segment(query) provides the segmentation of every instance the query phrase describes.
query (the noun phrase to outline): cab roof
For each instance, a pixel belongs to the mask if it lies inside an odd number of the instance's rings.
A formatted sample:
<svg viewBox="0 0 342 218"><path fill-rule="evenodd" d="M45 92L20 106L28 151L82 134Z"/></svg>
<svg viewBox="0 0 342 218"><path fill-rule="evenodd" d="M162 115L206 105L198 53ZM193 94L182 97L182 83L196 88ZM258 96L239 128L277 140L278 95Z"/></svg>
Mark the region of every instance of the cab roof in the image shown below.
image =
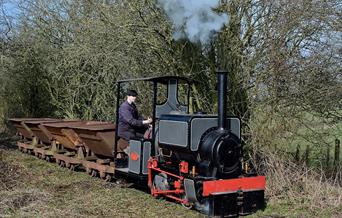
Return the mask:
<svg viewBox="0 0 342 218"><path fill-rule="evenodd" d="M118 80L117 83L131 82L138 81L147 81L156 82L160 83L167 84L169 80L174 79L178 80L180 82L190 83L195 83L195 81L189 78L181 76L161 76L157 77L152 77L140 78L136 78L128 79Z"/></svg>

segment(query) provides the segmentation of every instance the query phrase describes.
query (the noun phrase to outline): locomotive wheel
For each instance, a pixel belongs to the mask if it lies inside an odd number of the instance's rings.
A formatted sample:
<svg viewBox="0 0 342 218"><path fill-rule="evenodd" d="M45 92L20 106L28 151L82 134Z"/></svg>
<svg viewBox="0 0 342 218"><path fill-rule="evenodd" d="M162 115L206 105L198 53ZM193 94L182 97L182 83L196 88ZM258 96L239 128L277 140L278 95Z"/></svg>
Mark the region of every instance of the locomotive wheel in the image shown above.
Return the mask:
<svg viewBox="0 0 342 218"><path fill-rule="evenodd" d="M182 206L187 209L192 209L193 205L189 203L190 204L187 204L181 203ZM181 199L184 199L182 200L186 199L186 195L182 195Z"/></svg>
<svg viewBox="0 0 342 218"><path fill-rule="evenodd" d="M193 205L189 204L187 205L183 203L181 203L183 207L189 210L192 209Z"/></svg>

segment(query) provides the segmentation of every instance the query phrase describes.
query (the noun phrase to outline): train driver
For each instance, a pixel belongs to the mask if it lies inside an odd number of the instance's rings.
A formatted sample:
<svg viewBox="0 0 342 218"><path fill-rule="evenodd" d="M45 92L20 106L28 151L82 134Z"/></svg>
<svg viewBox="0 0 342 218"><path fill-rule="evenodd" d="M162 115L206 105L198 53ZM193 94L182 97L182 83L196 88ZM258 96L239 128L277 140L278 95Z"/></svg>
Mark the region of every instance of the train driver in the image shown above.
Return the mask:
<svg viewBox="0 0 342 218"><path fill-rule="evenodd" d="M118 135L119 137L128 141L131 139L138 138L143 138L144 134L149 127L153 120L149 117L148 119L144 120L142 116L140 116L136 106L135 101L138 95L136 91L134 90L128 90L127 93L127 97L126 101L122 103L119 109L119 114ZM124 153L128 153L128 149L124 149Z"/></svg>

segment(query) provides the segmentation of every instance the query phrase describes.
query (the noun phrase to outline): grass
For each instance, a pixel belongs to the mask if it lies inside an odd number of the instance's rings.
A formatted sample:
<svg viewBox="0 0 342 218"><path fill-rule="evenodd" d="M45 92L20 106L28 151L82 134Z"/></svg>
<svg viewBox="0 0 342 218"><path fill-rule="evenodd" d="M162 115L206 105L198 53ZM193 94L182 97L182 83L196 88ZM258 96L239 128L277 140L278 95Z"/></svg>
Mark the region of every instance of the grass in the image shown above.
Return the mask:
<svg viewBox="0 0 342 218"><path fill-rule="evenodd" d="M310 165L313 166L319 167L323 164L326 164L327 154L327 150L329 147L330 161L330 165L332 165L335 153L335 139L342 140L342 122L338 123L334 125L328 126L323 123L323 119L311 118L307 128L304 124L297 128L297 132L291 137L282 139L277 141L279 145L294 154L299 145L301 155L304 156L305 151L308 145L310 148ZM342 160L342 152L340 152L340 160Z"/></svg>
<svg viewBox="0 0 342 218"><path fill-rule="evenodd" d="M23 154L13 148L7 149L8 143L6 149L0 147L0 150L3 154L1 171L0 176L0 217L112 217L116 216L121 217L204 217L203 215L193 210L187 210L178 204L164 200L152 198L147 192L132 188L122 188L113 183L107 183L98 178L93 178L82 172L76 172L61 168L55 164L46 162L35 157ZM302 204L304 207L294 207L293 202L283 198L277 199L268 199L268 204L265 210L246 217L311 217L338 217L342 214L341 210L332 209L328 207L315 212L311 209L306 208L305 199L305 195L302 199L298 199L298 204Z"/></svg>
<svg viewBox="0 0 342 218"><path fill-rule="evenodd" d="M272 205L267 207L264 211L260 211L248 217L249 218L271 217L276 218L302 218L311 217L330 218L335 217L337 218L342 216L342 213L339 213L334 210L333 211L328 208L322 211L319 211L319 215L315 214L313 214L306 208L294 208L292 203L287 202L286 200L282 200L276 204L272 204Z"/></svg>
<svg viewBox="0 0 342 218"><path fill-rule="evenodd" d="M292 155L296 154L297 147L299 147L301 158L304 158L307 146L310 146L309 165L313 167L319 167L326 164L327 155L327 149L329 146L330 152L330 166L333 162L335 145L335 139L342 141L342 122L332 121L331 119L325 118L320 115L307 112L300 112L288 117L289 112L282 112L263 111L264 108L258 110L252 129L259 131L257 135L262 138L268 140L269 143L262 142L264 145L268 144L272 149L282 151ZM340 152L340 160L342 160L342 152ZM342 110L338 112L342 115ZM272 112L272 116L268 114Z"/></svg>
<svg viewBox="0 0 342 218"><path fill-rule="evenodd" d="M60 168L56 165L19 152L15 150L3 150L3 161L7 164L8 168L17 169L6 177L13 177L12 185L5 184L6 188L0 190L0 217L103 217L111 217L115 216L124 217L204 217L196 211L191 210L187 210L180 205L163 200L158 200L153 198L147 193L138 189L128 188L121 188L113 183L107 183L97 178L93 178L82 172L75 172Z"/></svg>

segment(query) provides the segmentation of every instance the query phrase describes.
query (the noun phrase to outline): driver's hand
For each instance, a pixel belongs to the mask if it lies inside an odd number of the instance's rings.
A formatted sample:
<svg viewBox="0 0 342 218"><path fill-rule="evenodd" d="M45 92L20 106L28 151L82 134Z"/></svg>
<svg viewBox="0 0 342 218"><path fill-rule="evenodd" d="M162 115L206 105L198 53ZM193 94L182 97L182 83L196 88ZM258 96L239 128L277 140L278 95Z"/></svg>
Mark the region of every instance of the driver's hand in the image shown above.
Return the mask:
<svg viewBox="0 0 342 218"><path fill-rule="evenodd" d="M152 123L152 119L149 117L148 119L143 121L143 124L151 124Z"/></svg>
<svg viewBox="0 0 342 218"><path fill-rule="evenodd" d="M151 124L152 122L152 118L148 117L147 122L148 120L148 124Z"/></svg>

